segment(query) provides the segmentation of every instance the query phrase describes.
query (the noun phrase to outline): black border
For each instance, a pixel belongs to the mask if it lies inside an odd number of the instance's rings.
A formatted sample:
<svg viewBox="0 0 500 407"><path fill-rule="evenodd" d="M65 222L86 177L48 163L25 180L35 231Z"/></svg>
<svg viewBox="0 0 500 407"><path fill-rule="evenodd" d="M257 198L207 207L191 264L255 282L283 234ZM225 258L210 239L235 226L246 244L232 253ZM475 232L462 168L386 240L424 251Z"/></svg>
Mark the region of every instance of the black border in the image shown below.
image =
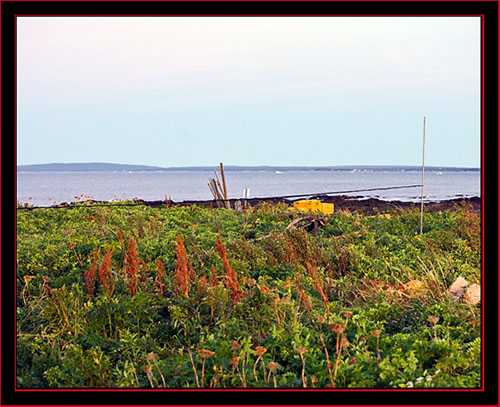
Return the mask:
<svg viewBox="0 0 500 407"><path fill-rule="evenodd" d="M498 201L498 123L498 1L460 1L456 2L412 1L293 2L203 2L112 2L87 1L81 2L1 1L1 46L2 64L1 69L2 109L1 168L2 224L1 323L1 405L61 405L93 404L108 405L148 405L153 404L176 405L274 405L331 405L340 404L389 405L394 404L431 405L498 405L498 244ZM15 255L15 207L14 185L15 175L15 126L14 35L15 17L19 15L74 15L89 14L138 15L332 15L484 15L484 80L484 99L483 182L482 191L484 199L483 225L484 231L484 269L488 270L487 285L483 287L483 297L487 303L485 315L487 322L485 326L484 391L438 391L407 391L391 390L385 391L355 390L346 392L300 391L123 391L14 391L15 380L13 369L15 361L14 347L15 333L13 329L15 317L14 311Z"/></svg>

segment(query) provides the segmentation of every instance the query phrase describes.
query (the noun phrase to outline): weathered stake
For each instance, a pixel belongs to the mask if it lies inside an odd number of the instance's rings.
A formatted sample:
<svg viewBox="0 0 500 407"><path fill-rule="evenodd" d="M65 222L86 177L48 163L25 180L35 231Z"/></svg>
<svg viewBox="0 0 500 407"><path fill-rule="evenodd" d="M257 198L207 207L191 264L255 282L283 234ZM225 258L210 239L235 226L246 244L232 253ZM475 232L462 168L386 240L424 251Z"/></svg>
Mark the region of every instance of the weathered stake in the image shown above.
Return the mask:
<svg viewBox="0 0 500 407"><path fill-rule="evenodd" d="M215 180L211 179L208 184L210 190L216 202L218 208L219 206L220 208L220 204L218 199L218 195L216 189L215 190L213 183L214 185L214 181Z"/></svg>
<svg viewBox="0 0 500 407"><path fill-rule="evenodd" d="M214 173L216 177L216 178L214 181L214 183L216 186L217 191L219 192L222 199L224 199L224 190L220 182L217 172L214 169Z"/></svg>
<svg viewBox="0 0 500 407"><path fill-rule="evenodd" d="M228 209L230 209L230 202L228 201L228 197L226 183L224 169L222 161L220 164L221 174L223 186L223 190L226 207Z"/></svg>

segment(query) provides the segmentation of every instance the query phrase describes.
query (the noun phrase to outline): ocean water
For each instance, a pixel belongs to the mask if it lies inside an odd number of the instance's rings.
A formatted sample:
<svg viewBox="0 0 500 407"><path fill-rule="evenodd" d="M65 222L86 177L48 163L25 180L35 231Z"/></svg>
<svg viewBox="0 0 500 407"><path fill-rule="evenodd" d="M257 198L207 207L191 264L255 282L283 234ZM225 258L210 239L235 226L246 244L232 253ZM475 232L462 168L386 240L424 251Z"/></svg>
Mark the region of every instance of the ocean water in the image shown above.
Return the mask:
<svg viewBox="0 0 500 407"><path fill-rule="evenodd" d="M206 170L171 170L165 171L105 172L16 172L17 202L32 204L36 206L49 206L61 202L75 202L80 195L97 200L111 201L138 198L146 200L163 200L167 196L176 202L187 200L208 200L213 198L208 186L208 180L215 177L214 172ZM336 192L421 184L421 171L345 170L226 170L226 180L229 198L242 198L244 189L250 189L250 197L261 197ZM435 201L463 197L480 196L481 171L448 171L425 171L424 192L425 201ZM421 193L421 187L399 189L347 193L348 195L363 197L373 197L385 200L419 201Z"/></svg>

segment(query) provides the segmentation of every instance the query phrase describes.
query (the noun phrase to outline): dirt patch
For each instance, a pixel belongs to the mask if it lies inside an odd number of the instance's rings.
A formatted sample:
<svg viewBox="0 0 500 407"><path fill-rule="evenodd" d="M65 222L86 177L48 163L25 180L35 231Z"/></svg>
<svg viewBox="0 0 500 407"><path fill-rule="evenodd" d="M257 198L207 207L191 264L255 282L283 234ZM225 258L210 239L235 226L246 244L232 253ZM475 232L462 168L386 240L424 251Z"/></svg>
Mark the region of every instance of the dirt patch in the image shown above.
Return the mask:
<svg viewBox="0 0 500 407"><path fill-rule="evenodd" d="M330 196L312 197L312 199L318 199L326 203L334 203L335 211L342 210L348 210L352 212L358 212L369 215L397 210L405 210L415 208L420 208L420 203L400 201L387 201L374 198L362 199L356 197L341 195L343 196ZM481 211L481 198L476 197L470 198L461 198L432 202L423 203L428 212L434 212L454 209L459 205L465 203L470 204L473 210ZM208 201L186 201L180 202L166 201L139 201L143 204L152 207L160 207L166 204L172 206L188 206L193 205L218 207L216 202L212 200ZM269 202L273 204L282 203L292 206L294 201L286 199L273 198L271 199L246 199L246 205L253 207L265 202ZM231 199L230 202L232 208L238 207L244 203L240 200Z"/></svg>
<svg viewBox="0 0 500 407"><path fill-rule="evenodd" d="M335 210L348 210L352 212L357 211L367 214L372 214L394 210L404 210L420 208L420 203L400 201L387 201L374 198L362 199L344 196L337 196L333 197L326 197L321 201L335 204ZM453 209L465 202L471 205L474 211L481 211L481 199L478 197L471 198L461 198L432 202L424 202L425 209L429 212L436 212Z"/></svg>
<svg viewBox="0 0 500 407"><path fill-rule="evenodd" d="M318 199L322 202L327 203L333 203L335 212L342 210L361 213L367 215L373 215L379 213L384 213L395 210L420 209L420 202L391 201L387 201L374 198L363 199L358 197L340 195L338 196L319 196L309 198L311 199ZM223 206L221 202L213 200L188 201L176 202L168 200L148 201L140 199L134 199L133 202L114 202L88 200L84 202L96 206L131 206L144 205L154 208L158 208L166 206L189 206L194 205L217 208ZM470 198L459 198L447 200L431 202L424 202L425 207L428 212L435 212L447 210L453 210L464 203L469 205L475 211L481 211L481 197L472 197ZM266 202L273 204L283 203L292 207L294 201L282 198L252 198L244 201L239 199L232 199L228 200L232 209L239 209L245 206L254 207ZM83 202L71 203L64 202L50 207L52 208L63 208L72 209ZM46 207L37 207L25 205L24 207L18 207L18 209L38 209Z"/></svg>

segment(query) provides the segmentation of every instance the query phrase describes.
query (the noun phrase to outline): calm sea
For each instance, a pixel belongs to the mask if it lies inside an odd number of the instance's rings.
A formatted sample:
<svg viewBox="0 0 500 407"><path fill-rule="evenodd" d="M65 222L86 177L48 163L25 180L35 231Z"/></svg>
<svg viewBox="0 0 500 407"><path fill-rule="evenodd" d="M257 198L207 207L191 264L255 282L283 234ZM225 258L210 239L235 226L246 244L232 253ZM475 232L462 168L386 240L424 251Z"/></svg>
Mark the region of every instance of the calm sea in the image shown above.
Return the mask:
<svg viewBox="0 0 500 407"><path fill-rule="evenodd" d="M129 200L136 198L147 200L164 200L166 195L176 202L187 200L210 200L212 196L207 184L210 178L215 178L213 170L187 171L170 170L153 172L149 171L119 172L17 172L17 201L38 206L49 206L59 202L73 202L82 194L95 200ZM234 171L226 170L226 181L230 198L242 198L245 187L250 189L250 197L262 197L298 194L310 194L420 184L421 180L421 171L407 171L358 170L354 171L336 170L321 171L315 170L242 170ZM480 171L426 171L424 194L426 200L434 201L462 197L480 196ZM380 198L386 200L420 200L421 187L412 188L349 193L349 195Z"/></svg>

